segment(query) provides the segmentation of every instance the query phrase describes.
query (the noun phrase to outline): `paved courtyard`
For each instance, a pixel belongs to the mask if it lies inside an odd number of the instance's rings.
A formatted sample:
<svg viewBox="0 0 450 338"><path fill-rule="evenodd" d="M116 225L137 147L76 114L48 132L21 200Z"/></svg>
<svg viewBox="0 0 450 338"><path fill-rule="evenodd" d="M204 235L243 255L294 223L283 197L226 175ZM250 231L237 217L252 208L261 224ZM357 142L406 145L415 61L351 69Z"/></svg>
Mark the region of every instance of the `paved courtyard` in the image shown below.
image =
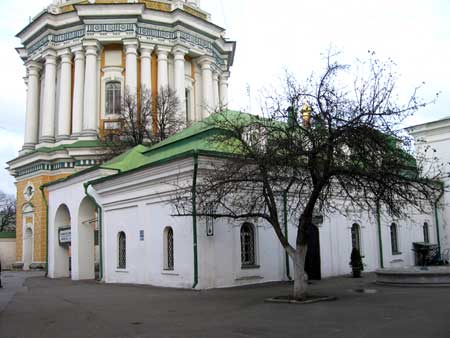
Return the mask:
<svg viewBox="0 0 450 338"><path fill-rule="evenodd" d="M52 280L30 274L6 272L2 275L5 288L0 290L0 312L0 338L28 337L57 338L71 337L75 338L102 337L114 338L205 337L209 338L288 337L383 337L418 337L425 338L450 337L450 288L398 288L373 285L373 275L367 275L361 279L343 277L327 279L310 286L314 294L335 295L339 300L306 305L296 305L265 303L264 298L290 293L289 283L279 283L257 286L206 291L179 290L139 286L99 284L95 282L73 282L69 280ZM364 288L377 291L375 293L360 293L353 290Z"/></svg>

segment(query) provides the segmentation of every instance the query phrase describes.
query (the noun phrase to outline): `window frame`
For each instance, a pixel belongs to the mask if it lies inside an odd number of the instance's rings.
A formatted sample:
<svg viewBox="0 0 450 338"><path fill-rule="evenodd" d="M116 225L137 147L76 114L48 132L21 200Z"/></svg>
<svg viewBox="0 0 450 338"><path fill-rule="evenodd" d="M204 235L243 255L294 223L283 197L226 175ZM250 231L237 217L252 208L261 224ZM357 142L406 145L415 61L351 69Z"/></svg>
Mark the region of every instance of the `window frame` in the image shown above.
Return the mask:
<svg viewBox="0 0 450 338"><path fill-rule="evenodd" d="M398 227L397 223L393 222L392 222L389 228L390 229L391 249L392 254L395 255L401 254L401 252L399 249L398 231Z"/></svg>
<svg viewBox="0 0 450 338"><path fill-rule="evenodd" d="M164 249L163 255L164 259L163 266L163 270L166 271L174 271L175 269L175 260L174 253L175 255L174 244L174 232L172 227L169 226L164 229L164 234L163 236L164 240L163 251Z"/></svg>
<svg viewBox="0 0 450 338"><path fill-rule="evenodd" d="M246 222L241 225L239 229L240 249L240 261L242 269L259 268L257 261L257 239L255 226L252 223ZM244 232L246 228L248 231Z"/></svg>
<svg viewBox="0 0 450 338"><path fill-rule="evenodd" d="M118 242L117 249L117 269L120 270L126 270L127 266L127 260L126 239L126 234L124 231L120 231L117 235L117 244ZM122 247L123 244L123 249Z"/></svg>
<svg viewBox="0 0 450 338"><path fill-rule="evenodd" d="M116 116L121 114L122 96L122 82L118 80L107 80L105 83L105 108L104 113L105 117L107 117ZM112 112L109 111L110 104L109 103L109 92L110 94L109 86L112 86L110 85L115 85L115 87L113 91L112 90L113 96L112 101ZM116 93L118 91L119 94L117 98L117 93Z"/></svg>
<svg viewBox="0 0 450 338"><path fill-rule="evenodd" d="M428 222L424 222L422 229L423 228L424 243L430 243L430 241L429 226Z"/></svg>
<svg viewBox="0 0 450 338"><path fill-rule="evenodd" d="M356 222L352 224L351 229L351 235L352 249L355 248L362 254L361 241L361 226Z"/></svg>

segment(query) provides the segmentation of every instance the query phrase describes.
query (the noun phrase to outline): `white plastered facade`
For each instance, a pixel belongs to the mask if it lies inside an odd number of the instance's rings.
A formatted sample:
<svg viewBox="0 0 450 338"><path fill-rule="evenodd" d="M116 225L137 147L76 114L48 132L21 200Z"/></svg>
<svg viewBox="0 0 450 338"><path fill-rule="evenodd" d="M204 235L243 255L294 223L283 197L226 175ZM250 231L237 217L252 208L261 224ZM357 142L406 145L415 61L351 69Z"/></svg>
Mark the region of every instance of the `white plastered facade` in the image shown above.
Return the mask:
<svg viewBox="0 0 450 338"><path fill-rule="evenodd" d="M292 262L289 258L289 270L286 266L286 256L271 226L267 222L252 220L232 221L224 219L214 221L213 236L208 236L205 219L197 218L198 279L196 284L194 250L194 225L192 217L178 217L170 199L174 194L174 182L192 182L194 163L191 156L164 164L141 169L128 174L113 176L88 188L88 192L97 200L102 210L102 240L103 250L102 279L108 283L128 283L170 287L205 289L286 280L293 271ZM323 223L319 226L321 275L327 277L350 273L349 261L352 248L351 226L356 222L360 227L360 244L365 271L375 271L381 265L378 227L376 216L350 209L346 215L337 214L325 215ZM382 215L381 226L383 260L385 268L414 265L414 255L411 242L423 242L423 223L429 224L430 243L437 243L435 221L431 214L418 214L411 211L411 219L393 219ZM54 218L56 210L62 205L67 205L72 218L76 218L80 203L87 197L81 183L94 179L95 172L88 177L83 176L50 186L50 219ZM255 231L255 265L249 268L241 265L241 245L240 230L244 222L251 223ZM92 278L82 274L78 271L76 255L82 255L83 250L93 250L76 242L79 222L72 220L72 279ZM49 277L61 277L54 258L57 242L50 234L56 234L56 224L50 221L49 244ZM164 232L168 226L173 229L174 267L170 270L165 269L165 257L166 253ZM122 231L126 236L126 268L118 268L119 254L118 235ZM394 221L397 225L398 251L392 253L390 227ZM297 228L292 222L288 222L289 239L294 245ZM209 160L199 157L199 168L206 167Z"/></svg>

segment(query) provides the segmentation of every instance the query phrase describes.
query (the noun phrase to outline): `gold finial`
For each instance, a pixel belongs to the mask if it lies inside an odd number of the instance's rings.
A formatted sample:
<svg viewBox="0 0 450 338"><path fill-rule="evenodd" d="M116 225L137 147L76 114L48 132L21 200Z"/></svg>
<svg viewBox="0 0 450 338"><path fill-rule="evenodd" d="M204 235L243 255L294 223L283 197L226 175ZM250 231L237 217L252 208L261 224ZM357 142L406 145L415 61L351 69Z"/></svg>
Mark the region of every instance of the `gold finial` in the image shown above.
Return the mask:
<svg viewBox="0 0 450 338"><path fill-rule="evenodd" d="M308 127L310 126L310 122L312 109L306 100L305 101L301 110L302 117L304 126Z"/></svg>

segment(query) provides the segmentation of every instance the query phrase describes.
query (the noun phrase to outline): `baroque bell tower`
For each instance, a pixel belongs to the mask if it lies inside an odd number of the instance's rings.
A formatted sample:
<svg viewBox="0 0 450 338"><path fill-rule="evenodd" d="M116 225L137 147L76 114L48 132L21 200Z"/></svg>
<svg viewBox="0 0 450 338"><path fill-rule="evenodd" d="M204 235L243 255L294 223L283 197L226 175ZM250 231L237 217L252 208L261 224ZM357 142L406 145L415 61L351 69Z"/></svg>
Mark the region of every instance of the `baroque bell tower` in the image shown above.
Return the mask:
<svg viewBox="0 0 450 338"><path fill-rule="evenodd" d="M157 95L160 88L171 87L181 101L180 118L186 121L197 121L207 116L216 106L226 106L228 102L228 81L234 57L235 42L225 39L225 30L212 23L210 14L201 9L199 0L54 0L50 6L36 15L26 27L17 34L22 44L17 50L26 68L27 99L24 144L17 157L8 162L8 171L16 178L17 198L17 221L16 264L26 269L45 265L47 250L47 196L39 189L42 185L63 178L101 163L104 151L98 137L104 130L116 128L120 113L114 108L126 90L136 94L145 88L149 90L152 96Z"/></svg>

